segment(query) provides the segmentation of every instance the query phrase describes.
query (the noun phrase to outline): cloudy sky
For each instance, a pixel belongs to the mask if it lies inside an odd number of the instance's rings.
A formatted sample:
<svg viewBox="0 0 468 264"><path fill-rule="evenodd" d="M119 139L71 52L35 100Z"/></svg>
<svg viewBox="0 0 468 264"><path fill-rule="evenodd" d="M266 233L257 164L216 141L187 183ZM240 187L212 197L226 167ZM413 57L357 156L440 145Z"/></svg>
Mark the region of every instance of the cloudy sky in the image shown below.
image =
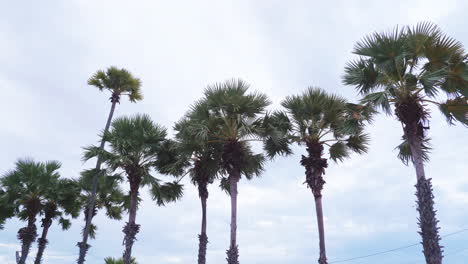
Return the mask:
<svg viewBox="0 0 468 264"><path fill-rule="evenodd" d="M12 168L17 158L30 157L40 161L59 159L62 163L61 175L76 178L80 171L94 165L81 162L82 146L98 142L97 134L103 127L110 105L106 94L86 85L87 79L97 70L113 65L126 68L142 80L145 99L136 105L123 100L117 109L116 116L147 113L157 122L170 128L200 95L207 84L238 76L252 84L252 88L267 93L274 103L272 110L287 95L299 93L308 86L318 86L356 101L355 89L340 84L345 63L352 58L353 44L366 34L423 21L434 21L449 35L468 45L466 13L468 2L463 0L373 1L369 0L295 1L258 0L220 1L118 1L114 0L24 1L0 0L0 85L2 101L0 105L0 169L2 173ZM394 149L401 137L401 126L391 118L381 115L368 131L372 136L372 144L368 155L355 156L341 164L330 164L326 177L324 207L329 263L417 243L420 239L417 233L414 189L415 177L412 167L405 167L397 158ZM238 234L241 263L248 264L314 263L318 257L318 243L313 197L304 184L304 170L298 163L303 150L298 148L295 155L270 162L261 178L241 182L239 189ZM142 226L133 253L141 264L159 264L196 263L201 206L195 188L186 181L185 194L181 202L158 208L143 191L143 201L136 220ZM436 109L432 114L430 135L434 148L426 174L433 179L442 236L468 228L468 165L466 161L468 135L462 126L448 126ZM223 263L229 240L229 198L213 184L208 202L208 263ZM102 263L105 257L122 255L122 223L100 216L95 219L100 229L88 256L88 263ZM69 231L61 232L55 224L51 230L45 264L72 263L76 257L82 222L80 216ZM420 245L390 253L343 263L367 264L376 263L420 264L424 262ZM468 257L468 231L442 238L446 255L445 264L463 264ZM0 263L14 263L14 251L19 249L16 232L24 223L12 219L0 233Z"/></svg>

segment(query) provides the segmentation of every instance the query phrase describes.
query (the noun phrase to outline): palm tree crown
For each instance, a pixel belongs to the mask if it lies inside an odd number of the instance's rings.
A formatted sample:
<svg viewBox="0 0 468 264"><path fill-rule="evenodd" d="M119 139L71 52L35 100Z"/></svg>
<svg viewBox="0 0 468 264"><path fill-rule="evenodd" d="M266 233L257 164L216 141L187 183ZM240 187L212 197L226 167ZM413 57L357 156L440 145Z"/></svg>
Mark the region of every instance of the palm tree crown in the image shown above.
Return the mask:
<svg viewBox="0 0 468 264"><path fill-rule="evenodd" d="M110 99L113 101L119 102L121 95L128 95L131 102L135 102L143 99L140 88L141 87L141 83L140 79L133 77L131 73L125 69L121 69L112 66L105 71L99 70L88 80L88 84L97 87L101 91L106 90L110 91L112 95Z"/></svg>
<svg viewBox="0 0 468 264"><path fill-rule="evenodd" d="M346 99L336 95L328 94L323 90L319 88L310 87L301 95L288 97L282 102L282 106L286 109L286 113L280 112L274 113L271 118L278 128L288 132L290 142L305 145L312 150L313 145L317 145L328 146L328 152L331 159L336 162L341 161L348 157L353 152L360 154L367 151L368 135L363 133L363 126L365 122L371 121L374 111L369 105L360 105L348 103Z"/></svg>
<svg viewBox="0 0 468 264"><path fill-rule="evenodd" d="M160 180L152 175L152 169L159 169L159 158L166 154L164 151L167 143L166 136L166 130L162 127L156 124L146 115L137 115L134 117L121 117L112 122L111 130L103 135L103 140L109 143L109 151L96 146L87 147L85 153L84 158L89 159L100 155L103 160L107 165L109 172L125 173L130 186L129 197L129 220L124 228L125 239L124 240L125 250L123 258L125 264L130 264L131 251L136 235L139 231L140 226L135 223L137 209L139 201L139 188L145 186L149 186L153 199L160 205L177 200L182 196L182 186L175 182L170 182L162 184Z"/></svg>
<svg viewBox="0 0 468 264"><path fill-rule="evenodd" d="M18 238L22 244L21 256L19 260L19 264L24 264L29 253L30 248L37 236L36 218L44 208L44 203L50 195L51 189L50 187L56 185L61 175L57 172L61 165L58 161L38 162L28 159L24 159L16 161L15 169L7 172L0 180L5 192L0 202L11 204L6 208L13 208L15 215L21 219L27 221L27 226L22 228L18 232Z"/></svg>
<svg viewBox="0 0 468 264"><path fill-rule="evenodd" d="M464 50L462 44L442 33L438 27L429 23L420 23L414 28L406 27L387 33L375 33L366 37L355 45L354 52L360 57L346 66L343 82L348 85L353 85L363 97L362 102L371 103L390 115L393 104L396 116L403 124L418 123L418 127L412 128L407 124L407 129L419 130L420 135L425 128L424 123L427 119L429 113L426 106L429 102L437 105L450 124L456 121L468 126L468 72L467 55ZM446 94L447 98L442 103L440 93Z"/></svg>

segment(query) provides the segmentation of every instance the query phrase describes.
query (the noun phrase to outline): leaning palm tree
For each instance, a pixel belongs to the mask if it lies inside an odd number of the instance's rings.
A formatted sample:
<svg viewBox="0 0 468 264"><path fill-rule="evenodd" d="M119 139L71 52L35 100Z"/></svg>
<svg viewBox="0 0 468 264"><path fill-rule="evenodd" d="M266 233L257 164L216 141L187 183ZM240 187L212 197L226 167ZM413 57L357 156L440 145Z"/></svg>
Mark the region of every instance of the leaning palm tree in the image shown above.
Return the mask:
<svg viewBox="0 0 468 264"><path fill-rule="evenodd" d="M397 120L401 122L403 129L403 142L398 147L400 151L399 156L406 165L411 160L415 168L417 177L416 190L420 231L426 262L430 264L440 264L443 258L433 198L431 179L426 177L424 169L424 162L428 160L428 139L425 132L429 129L428 123L429 115L428 104L436 104L450 124L458 121L468 126L468 72L467 55L463 49L462 44L444 34L437 26L429 23L420 23L413 28L406 27L386 33L375 33L366 37L356 44L353 52L360 56L357 60L349 63L345 68L344 83L355 86L359 93L363 95L362 102L371 103L380 108L390 116L392 112L392 105ZM447 98L441 98L440 94L445 94Z"/></svg>
<svg viewBox="0 0 468 264"><path fill-rule="evenodd" d="M121 96L125 95L128 96L131 102L136 102L142 99L142 95L140 90L141 84L140 80L132 76L130 72L124 69L119 69L115 67L111 67L104 71L98 71L88 80L88 84L96 87L101 91L108 90L111 94L110 100L111 102L111 107L104 130L104 134L108 131L115 109L117 103L120 103ZM94 206L95 202L98 182L98 175L96 174L93 179L92 184L92 189L89 202L87 216L83 233L82 241L77 243L79 250L79 257L77 261L78 264L84 263L86 254L90 246L87 243L90 232L91 231ZM100 156L97 157L95 170L99 173L101 166L102 160ZM104 149L105 142L101 140L100 148Z"/></svg>
<svg viewBox="0 0 468 264"><path fill-rule="evenodd" d="M117 259L110 257L104 259L105 263L106 264L124 264L123 259L121 258ZM131 264L138 264L135 258L132 257L130 263Z"/></svg>
<svg viewBox="0 0 468 264"><path fill-rule="evenodd" d="M103 169L97 174L94 169L87 169L82 172L78 181L82 191L80 198L82 204L89 204L92 190L92 183L94 175L98 175L98 185L92 216L93 219L100 210L104 210L107 217L111 219L120 220L122 217L123 210L126 209L125 206L126 197L120 187L120 184L123 180L122 176L118 174L111 175L107 170ZM89 236L91 239L95 239L97 230L97 226L91 223ZM87 207L83 208L85 220L87 219L88 213Z"/></svg>
<svg viewBox="0 0 468 264"><path fill-rule="evenodd" d="M79 200L80 188L76 181L67 179L62 179L54 183L50 183L48 186L48 191L43 202L44 206L41 212L44 216L42 220L42 234L38 241L38 250L34 264L40 264L47 244L48 242L47 237L49 229L52 224L53 220L59 219L58 221L63 230L67 230L71 225L70 219L66 218L67 214L73 218L78 217L81 204Z"/></svg>
<svg viewBox="0 0 468 264"><path fill-rule="evenodd" d="M173 150L178 154L171 165L170 170L174 174L178 174L177 170L184 169L188 171L185 173L189 175L193 184L198 187L198 194L200 198L202 210L201 232L199 236L198 264L206 264L206 253L208 241L207 230L207 202L209 194L208 189L208 185L214 182L220 171L219 164L220 164L222 145L209 141L194 140L195 135L191 129L194 121L188 117L192 113L188 113L182 120L177 123L174 128L176 132L176 143Z"/></svg>
<svg viewBox="0 0 468 264"><path fill-rule="evenodd" d="M222 185L227 188L231 198L231 214L230 245L227 251L227 263L232 264L238 264L237 225L237 208L238 184L242 174L248 179L261 175L265 158L262 153L254 154L250 142L255 141L264 142L270 138L264 122L265 109L270 103L266 95L259 93L247 93L249 86L245 81L232 79L228 81L210 86L205 90L204 98L194 105L188 117L193 121L190 127L191 133L195 135L194 140L205 142L219 143L222 147L220 168L222 173L229 176L221 179Z"/></svg>
<svg viewBox="0 0 468 264"><path fill-rule="evenodd" d="M310 87L303 94L296 96L289 96L282 102L282 106L286 109L286 113L278 112L271 115L270 120L278 125L275 125L288 133L287 139L289 143L296 143L300 146L306 146L307 156L302 155L300 163L305 169L306 178L305 182L311 190L315 200L316 213L319 236L319 256L318 263L323 264L327 263L325 243L325 231L322 204L322 190L325 183L323 176L328 165L324 150L328 150L329 158L338 163L349 157L353 152L361 154L367 151L368 137L363 131L364 121L370 121L373 111L369 106L361 106L348 103L344 98L331 94L327 94L323 89Z"/></svg>
<svg viewBox="0 0 468 264"><path fill-rule="evenodd" d="M162 152L166 139L166 130L162 127L156 124L146 115L137 115L134 117L124 117L116 119L112 124L110 130L103 135L103 140L110 143L110 151L93 146L87 148L84 157L86 160L100 155L107 166L109 171L115 172L117 171L125 174L130 186L129 196L130 200L129 207L129 218L123 230L125 236L124 241L125 250L123 256L124 264L130 264L132 247L141 226L136 223L136 217L139 200L139 192L141 187L146 186L150 188L153 199L156 200L158 205L163 205L167 202L175 201L182 196L182 186L175 182L170 182L162 184L160 180L151 175L151 169L159 169L154 165L158 164L158 159Z"/></svg>
<svg viewBox="0 0 468 264"><path fill-rule="evenodd" d="M40 213L44 207L43 201L49 196L50 192L49 186L55 185L60 176L57 170L61 167L60 163L56 161L49 161L44 163L26 159L16 161L15 168L6 173L0 180L5 192L2 202L6 202L14 207L15 215L21 219L27 221L27 226L22 228L18 232L18 238L21 242L21 254L17 262L19 264L25 264L31 245L36 239L37 235L36 218Z"/></svg>

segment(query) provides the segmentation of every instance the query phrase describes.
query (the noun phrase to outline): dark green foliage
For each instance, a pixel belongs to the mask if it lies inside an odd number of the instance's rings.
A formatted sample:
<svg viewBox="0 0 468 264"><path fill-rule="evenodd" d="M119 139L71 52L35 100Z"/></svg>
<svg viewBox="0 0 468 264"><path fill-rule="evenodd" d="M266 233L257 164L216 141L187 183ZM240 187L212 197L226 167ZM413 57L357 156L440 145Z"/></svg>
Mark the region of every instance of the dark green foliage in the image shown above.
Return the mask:
<svg viewBox="0 0 468 264"><path fill-rule="evenodd" d="M123 260L122 259L122 258L117 259L110 257L104 259L105 263L106 264L124 264ZM131 258L131 262L129 263L134 264L138 264L135 258Z"/></svg>
<svg viewBox="0 0 468 264"><path fill-rule="evenodd" d="M92 187L92 177L97 174L98 180L98 185L95 204L93 213L93 217L97 214L99 210L105 210L106 216L112 219L120 220L124 209L129 209L125 205L125 196L120 186L120 185L123 180L121 174L112 174L105 170L98 172L94 169L89 169L82 172L79 181L82 192L80 198L82 205L88 205L89 203ZM93 223L90 227L90 237L94 239L98 228ZM88 212L87 207L84 208L85 217L86 219Z"/></svg>
<svg viewBox="0 0 468 264"><path fill-rule="evenodd" d="M319 144L325 146L329 146L328 151L330 158L336 162L341 161L349 157L353 151L360 154L366 152L369 139L368 135L363 133L363 127L366 122L370 122L375 112L369 105L361 105L349 103L343 98L336 95L330 95L320 88L309 87L302 95L288 97L282 102L282 106L286 108L286 112L280 115L280 127L288 133L286 138L288 143L297 143L301 145Z"/></svg>
<svg viewBox="0 0 468 264"><path fill-rule="evenodd" d="M18 232L18 238L22 243L22 251L20 263L25 263L31 245L35 240L37 236L36 217L40 215L45 216L42 220L42 227L48 228L54 219L58 219L63 229L68 229L70 225L70 221L64 217L68 215L73 217L77 217L81 205L78 198L79 188L75 181L67 179L60 179L59 169L61 165L58 161L38 162L28 159L23 159L16 162L14 169L6 173L0 180L0 185L2 188L0 194L0 208L6 208L6 210L0 214L0 223L9 217L16 216L21 219L28 222L27 226L22 228ZM47 242L46 237L41 237L40 242L43 251ZM39 258L35 263L40 263L40 255Z"/></svg>
<svg viewBox="0 0 468 264"><path fill-rule="evenodd" d="M398 119L405 124L409 124L407 120L400 118L406 115L414 115L419 118L416 122L422 126L429 113L424 109L427 103L436 103L449 123L453 124L457 121L468 126L468 105L467 101L468 81L468 71L467 56L461 43L445 35L436 25L429 23L420 23L413 27L397 28L391 32L373 33L356 44L353 52L360 57L355 61L351 62L346 66L343 81L346 84L355 86L358 92L363 95L362 103L372 105L382 109L387 114L392 115L391 107L395 106ZM407 125L407 129L416 129L416 126ZM398 157L405 157L407 153L400 153ZM412 107L401 108L405 105L416 105ZM446 98L440 98L442 94L446 94ZM431 101L437 98L439 102ZM405 148L398 147L401 151ZM414 111L420 111L419 115ZM423 154L427 157L427 153Z"/></svg>
<svg viewBox="0 0 468 264"><path fill-rule="evenodd" d="M137 115L133 117L121 117L113 121L110 131L104 135L105 141L109 143L110 150L100 150L99 147L91 146L85 148L84 159L87 160L96 157L99 153L108 167L106 171L109 173L117 172L115 180L113 184L120 182L121 173L125 173L127 178L131 175L136 175L140 180L141 186L149 186L154 199L162 206L167 202L173 201L181 197L182 191L182 186L177 183L165 183L161 184L160 180L151 175L151 170L160 168L155 166L158 162L159 157L168 154L165 151L166 138L166 130L152 121L148 115ZM118 199L120 194L116 191L115 195Z"/></svg>

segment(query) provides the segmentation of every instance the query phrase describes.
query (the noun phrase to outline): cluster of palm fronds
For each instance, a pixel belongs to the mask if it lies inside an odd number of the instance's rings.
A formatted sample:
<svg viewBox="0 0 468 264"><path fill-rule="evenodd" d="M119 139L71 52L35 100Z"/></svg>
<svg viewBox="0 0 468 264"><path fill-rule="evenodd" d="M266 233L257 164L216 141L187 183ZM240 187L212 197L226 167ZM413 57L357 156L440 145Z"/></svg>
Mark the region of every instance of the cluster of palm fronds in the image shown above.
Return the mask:
<svg viewBox="0 0 468 264"><path fill-rule="evenodd" d="M445 35L433 24L422 23L413 28L406 27L387 33L374 33L356 44L354 52L360 57L346 66L343 83L355 86L363 98L355 104L340 96L315 87L310 87L301 94L286 97L281 103L282 109L267 111L270 102L266 94L249 91L249 85L238 78L208 86L203 95L174 126L175 136L168 139L166 129L152 121L149 116L140 114L132 117L122 117L112 120L115 109L122 96L128 96L133 103L143 99L140 89L141 82L127 71L113 67L92 76L88 83L102 90L111 91L111 108L99 146L84 147L84 160L97 159L95 168L83 171L79 179L61 179L58 171L60 164L56 161L43 163L25 159L17 161L14 169L6 173L0 180L0 227L8 219L14 217L27 221L27 225L17 232L23 247L16 262L24 264L33 243L37 240L39 249L35 263L40 263L47 243L47 233L53 221L58 221L65 230L71 225L68 217L77 217L82 211L85 219L82 241L77 244L79 251L78 264L84 263L86 254L89 249L88 238L95 238L97 228L91 221L102 208L111 219L121 219L124 212L128 212L128 220L123 228L125 248L122 259L105 259L106 263L134 263L132 248L141 226L135 222L142 188L147 186L157 206L181 199L183 192L181 179L188 174L192 183L197 186L202 208L201 232L199 236L198 264L206 264L207 239L207 213L208 185L217 182L231 197L231 214L230 241L226 259L228 264L238 264L239 250L237 242L237 209L238 183L242 178L251 179L262 174L269 159L292 154L292 144L303 146L306 152L298 163L305 168L305 184L310 188L315 201L319 234L319 264L327 263L322 203L322 192L325 182L324 176L330 160L336 163L342 162L354 153L362 154L368 151L370 137L364 130L380 108L390 116L393 112L403 128L403 141L398 147L398 157L406 164L412 162L416 168L418 208L424 254L428 263L441 264L443 253L439 244L438 223L435 213L431 181L424 174L424 164L429 158L429 139L427 135L429 115L428 103L437 105L450 124L456 121L468 126L468 58L461 44ZM42 215L42 236L37 239L36 219ZM174 181L165 182L155 174L173 175ZM119 186L126 180L130 186L126 195ZM263 151L254 151L253 141L263 145ZM447 95L443 103L439 101L441 92Z"/></svg>

